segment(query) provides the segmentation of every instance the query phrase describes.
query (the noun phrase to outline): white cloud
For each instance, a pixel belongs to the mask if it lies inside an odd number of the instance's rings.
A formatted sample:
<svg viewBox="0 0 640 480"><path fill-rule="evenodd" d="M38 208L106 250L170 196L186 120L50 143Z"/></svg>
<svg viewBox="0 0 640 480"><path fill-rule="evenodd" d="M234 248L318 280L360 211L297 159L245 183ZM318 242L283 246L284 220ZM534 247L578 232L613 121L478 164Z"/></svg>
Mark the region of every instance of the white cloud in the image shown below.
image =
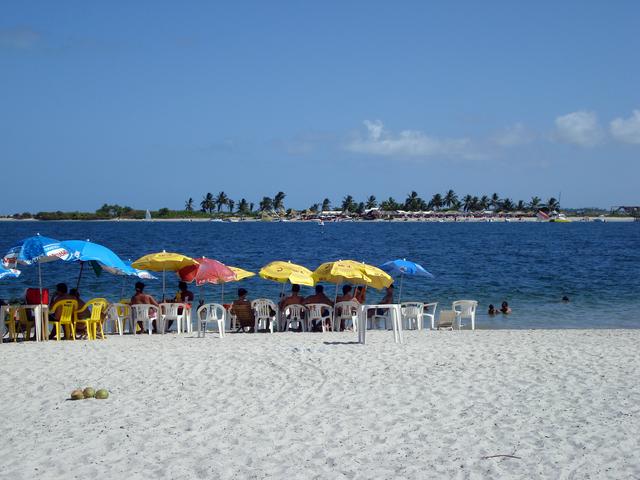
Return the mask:
<svg viewBox="0 0 640 480"><path fill-rule="evenodd" d="M522 123L516 123L515 125L505 128L492 137L492 142L501 147L511 147L530 143L533 141L534 137L533 133L528 130Z"/></svg>
<svg viewBox="0 0 640 480"><path fill-rule="evenodd" d="M16 29L10 29L0 30L0 47L12 49L25 50L33 47L40 39L40 35L39 33L27 28L18 28Z"/></svg>
<svg viewBox="0 0 640 480"><path fill-rule="evenodd" d="M604 135L598 123L597 117L594 112L582 111L577 111L555 118L556 129L555 138L563 142L575 144L584 147L592 147L602 142Z"/></svg>
<svg viewBox="0 0 640 480"><path fill-rule="evenodd" d="M384 156L403 156L418 157L445 156L465 158L476 158L480 155L471 151L471 143L468 138L450 139L442 139L426 135L420 131L406 130L394 135L386 131L383 124L380 120L373 121L365 120L364 124L367 129L368 136L354 139L346 145L346 149L353 152Z"/></svg>
<svg viewBox="0 0 640 480"><path fill-rule="evenodd" d="M625 119L621 118L617 118L610 122L610 131L613 137L622 142L634 144L640 144L640 110L634 110L631 117Z"/></svg>

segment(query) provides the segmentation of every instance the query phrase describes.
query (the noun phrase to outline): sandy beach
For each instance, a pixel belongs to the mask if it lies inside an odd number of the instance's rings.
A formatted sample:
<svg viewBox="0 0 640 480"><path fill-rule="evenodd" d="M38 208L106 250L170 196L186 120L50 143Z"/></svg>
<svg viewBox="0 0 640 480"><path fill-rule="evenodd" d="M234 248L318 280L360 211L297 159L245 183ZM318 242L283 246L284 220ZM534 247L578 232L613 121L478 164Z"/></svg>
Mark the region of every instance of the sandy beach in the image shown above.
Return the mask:
<svg viewBox="0 0 640 480"><path fill-rule="evenodd" d="M232 334L221 340L214 334L200 340L191 335L109 337L106 341L0 344L2 358L0 399L5 417L0 427L3 457L3 478L162 478L185 479L208 478L524 478L640 478L640 378L637 330L540 330L518 331L407 332L405 345L395 345L390 332L371 331L366 345L354 344L354 334ZM67 401L71 389L87 386L107 388L111 393L108 400Z"/></svg>

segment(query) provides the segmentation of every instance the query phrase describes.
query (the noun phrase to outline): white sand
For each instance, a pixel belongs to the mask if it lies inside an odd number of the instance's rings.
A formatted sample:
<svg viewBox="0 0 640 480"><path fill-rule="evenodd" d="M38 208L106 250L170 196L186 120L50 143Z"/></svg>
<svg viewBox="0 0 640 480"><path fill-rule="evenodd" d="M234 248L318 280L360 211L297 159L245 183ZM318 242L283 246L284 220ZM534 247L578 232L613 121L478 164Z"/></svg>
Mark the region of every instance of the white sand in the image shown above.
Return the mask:
<svg viewBox="0 0 640 480"><path fill-rule="evenodd" d="M391 332L371 332L366 345L350 344L354 334L237 334L221 340L212 335L202 339L172 336L111 337L105 341L50 342L0 345L0 399L3 417L0 427L1 478L238 478L498 478L609 479L640 478L640 331L556 331L406 332L406 345L394 345ZM90 385L111 390L109 400L65 401L72 389ZM483 458L499 454L519 457Z"/></svg>

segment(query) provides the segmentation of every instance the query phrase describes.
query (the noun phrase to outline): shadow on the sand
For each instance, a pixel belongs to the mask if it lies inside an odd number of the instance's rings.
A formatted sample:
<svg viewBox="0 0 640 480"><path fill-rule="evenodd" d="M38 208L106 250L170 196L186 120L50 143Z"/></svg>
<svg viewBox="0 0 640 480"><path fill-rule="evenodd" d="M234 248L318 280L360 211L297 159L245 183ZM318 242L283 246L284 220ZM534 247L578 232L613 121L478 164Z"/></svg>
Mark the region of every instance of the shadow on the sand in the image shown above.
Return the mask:
<svg viewBox="0 0 640 480"><path fill-rule="evenodd" d="M328 341L324 341L323 344L328 345L357 345L361 343L357 341L341 341L343 342L337 341L330 342Z"/></svg>

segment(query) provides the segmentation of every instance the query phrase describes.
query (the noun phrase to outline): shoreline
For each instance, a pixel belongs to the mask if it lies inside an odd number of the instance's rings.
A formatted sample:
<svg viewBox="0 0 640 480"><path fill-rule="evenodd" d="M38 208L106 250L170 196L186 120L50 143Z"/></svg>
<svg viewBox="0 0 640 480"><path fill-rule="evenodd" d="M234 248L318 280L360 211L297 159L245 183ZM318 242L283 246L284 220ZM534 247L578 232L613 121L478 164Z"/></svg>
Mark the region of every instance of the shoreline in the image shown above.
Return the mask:
<svg viewBox="0 0 640 480"><path fill-rule="evenodd" d="M490 217L481 217L477 218L461 217L457 219L449 217L436 217L427 219L408 218L378 219L374 220L356 219L331 221L326 219L324 224L331 223L551 223L547 221L542 221L535 217L502 218ZM59 220L21 219L7 218L0 218L0 222L142 222L146 223L161 222L197 222L230 223L260 222L265 223L317 223L317 220L303 220L295 219L282 221L274 220L263 220L259 218L246 218L242 220L238 217L230 217L234 220L202 218L178 218L154 219L149 220L143 219L105 219L85 220L65 219ZM599 217L567 217L572 221L568 223L599 223ZM624 223L637 221L634 217L605 217L605 223Z"/></svg>

